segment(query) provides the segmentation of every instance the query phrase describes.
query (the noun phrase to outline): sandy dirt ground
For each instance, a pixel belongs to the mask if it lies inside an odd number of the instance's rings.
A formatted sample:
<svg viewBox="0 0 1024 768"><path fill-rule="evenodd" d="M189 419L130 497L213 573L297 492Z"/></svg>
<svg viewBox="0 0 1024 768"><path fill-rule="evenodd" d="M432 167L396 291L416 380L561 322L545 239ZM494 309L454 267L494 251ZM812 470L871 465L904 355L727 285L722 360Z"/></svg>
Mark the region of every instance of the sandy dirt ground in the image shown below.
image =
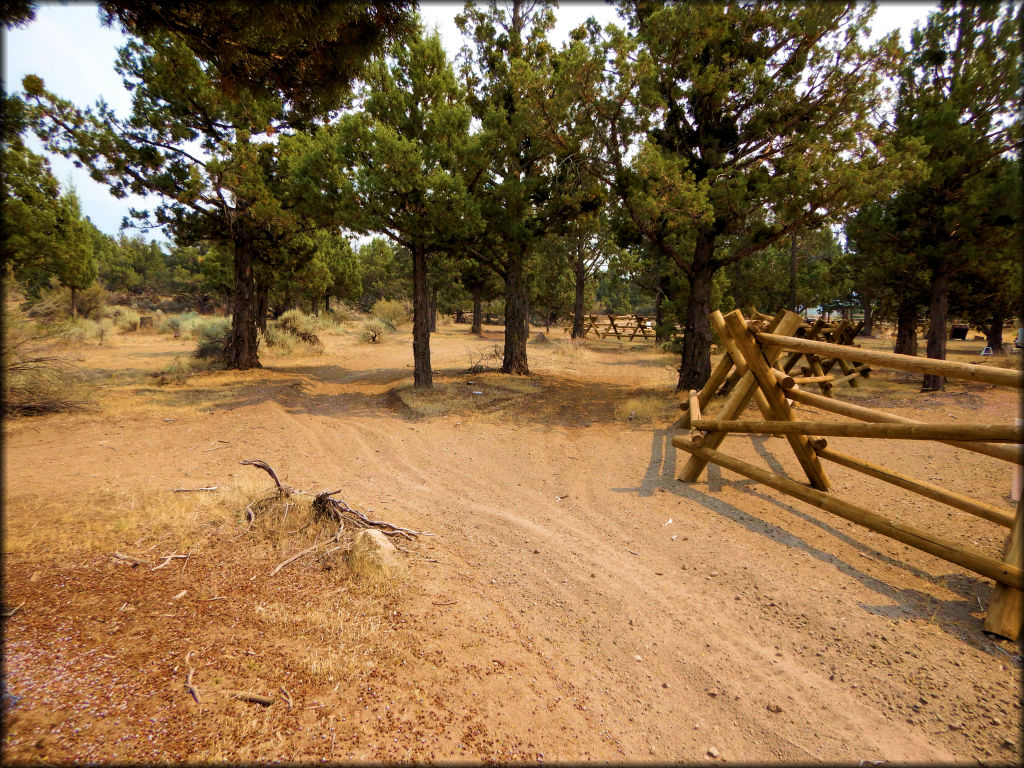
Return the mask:
<svg viewBox="0 0 1024 768"><path fill-rule="evenodd" d="M531 377L465 371L501 339L501 328L488 327L482 340L451 324L433 338L438 399L410 400L411 346L406 332L377 345L358 345L353 331L326 335L323 356L265 357L262 371L199 373L181 385L153 376L192 344L156 334L118 334L108 345L81 350L78 363L100 388L94 409L4 422L4 611L4 694L4 752L11 761L564 761L936 763L1013 764L1021 762L1021 648L980 630L992 582L713 466L693 485L674 480L685 456L671 447L676 358L639 343L593 340L582 350L563 342L558 329L529 346ZM267 477L239 460L267 460L287 484L309 491L342 488L341 499L372 516L435 535L411 543L402 585L371 589L300 561L270 577L272 567L290 553L247 547L241 515L181 541L131 513L137 504L189 505L196 526L206 525L200 502L238 484L266 485ZM834 438L830 445L1012 511L1009 464L940 444ZM842 390L839 397L927 421L1007 422L1018 413L1017 395L981 385L951 384L946 392L921 395L916 377L891 373ZM830 464L835 494L992 555L1000 556L1006 529ZM722 450L805 481L785 439L732 436ZM115 560L114 550L155 562L188 546L189 557L157 570ZM266 707L218 694L243 689L277 697ZM630 420L620 405L631 397L656 406ZM950 342L966 359L975 359L984 342ZM174 489L211 486L222 490L173 495ZM184 690L190 668L199 703ZM801 405L805 419L832 418Z"/></svg>

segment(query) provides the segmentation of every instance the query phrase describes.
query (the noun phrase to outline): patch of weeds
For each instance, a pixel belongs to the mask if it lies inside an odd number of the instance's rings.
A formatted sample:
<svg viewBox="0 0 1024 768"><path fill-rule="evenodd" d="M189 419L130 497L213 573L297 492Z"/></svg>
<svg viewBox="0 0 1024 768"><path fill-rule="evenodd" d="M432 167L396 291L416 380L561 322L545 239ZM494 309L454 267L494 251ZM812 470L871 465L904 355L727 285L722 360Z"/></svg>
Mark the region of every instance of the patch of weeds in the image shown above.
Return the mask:
<svg viewBox="0 0 1024 768"><path fill-rule="evenodd" d="M467 373L474 374L495 370L501 366L504 356L504 351L502 345L496 344L486 348L482 351L471 350L467 353L469 357L470 364L466 371Z"/></svg>
<svg viewBox="0 0 1024 768"><path fill-rule="evenodd" d="M620 402L616 405L614 413L617 420L647 423L675 418L677 406L675 400L656 397L631 397Z"/></svg>

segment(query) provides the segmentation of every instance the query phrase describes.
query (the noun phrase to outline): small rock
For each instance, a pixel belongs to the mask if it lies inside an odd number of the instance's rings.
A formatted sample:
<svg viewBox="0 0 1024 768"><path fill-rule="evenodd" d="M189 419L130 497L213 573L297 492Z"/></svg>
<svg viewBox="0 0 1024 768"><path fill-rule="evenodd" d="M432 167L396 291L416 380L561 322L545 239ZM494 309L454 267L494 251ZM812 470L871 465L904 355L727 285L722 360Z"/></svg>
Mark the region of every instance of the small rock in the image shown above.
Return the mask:
<svg viewBox="0 0 1024 768"><path fill-rule="evenodd" d="M540 551L538 549L534 549L533 552L535 554L540 554Z"/></svg>
<svg viewBox="0 0 1024 768"><path fill-rule="evenodd" d="M1013 738L1009 737L1005 737L1002 742L1002 745L1008 747L1012 748L1016 746L1016 742Z"/></svg>
<svg viewBox="0 0 1024 768"><path fill-rule="evenodd" d="M712 697L716 697L719 693L718 689L716 688L712 688L707 691L708 695Z"/></svg>
<svg viewBox="0 0 1024 768"><path fill-rule="evenodd" d="M662 684L662 688L667 689L671 686L666 682L663 682Z"/></svg>
<svg viewBox="0 0 1024 768"><path fill-rule="evenodd" d="M712 746L707 751L707 753L710 757L715 758L719 757L719 751L716 747Z"/></svg>
<svg viewBox="0 0 1024 768"><path fill-rule="evenodd" d="M778 713L782 712L782 707L776 703L769 703L766 708L770 712L774 713Z"/></svg>
<svg viewBox="0 0 1024 768"><path fill-rule="evenodd" d="M634 657L635 661L640 662L644 661L640 655L635 655Z"/></svg>

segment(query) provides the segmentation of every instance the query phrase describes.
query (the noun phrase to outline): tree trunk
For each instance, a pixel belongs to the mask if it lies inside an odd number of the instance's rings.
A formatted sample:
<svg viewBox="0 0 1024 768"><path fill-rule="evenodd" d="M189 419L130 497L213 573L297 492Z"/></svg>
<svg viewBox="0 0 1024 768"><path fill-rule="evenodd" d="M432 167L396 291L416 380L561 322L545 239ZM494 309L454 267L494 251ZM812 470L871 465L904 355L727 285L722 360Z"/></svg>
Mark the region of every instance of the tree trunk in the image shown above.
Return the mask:
<svg viewBox="0 0 1024 768"><path fill-rule="evenodd" d="M414 365L414 387L422 389L433 389L430 355L430 294L428 286L427 265L427 255L420 248L413 248L413 285L414 289L413 304L413 343Z"/></svg>
<svg viewBox="0 0 1024 768"><path fill-rule="evenodd" d="M430 303L429 307L430 311L430 330L432 333L437 331L437 298L439 289L436 285L429 288Z"/></svg>
<svg viewBox="0 0 1024 768"><path fill-rule="evenodd" d="M715 242L708 235L698 234L691 273L688 277L690 284L690 289L681 355L681 363L676 391L700 390L709 378L711 371L710 357L711 333L709 319L712 282L714 271L711 261Z"/></svg>
<svg viewBox="0 0 1024 768"><path fill-rule="evenodd" d="M70 306L71 316L73 319L77 317L77 290L74 286L70 286Z"/></svg>
<svg viewBox="0 0 1024 768"><path fill-rule="evenodd" d="M267 321L269 310L269 285L258 284L256 288L256 328L265 335L267 328Z"/></svg>
<svg viewBox="0 0 1024 768"><path fill-rule="evenodd" d="M473 292L473 308L472 312L473 316L472 321L471 333L475 335L482 336L482 325L483 321L482 312L482 289L478 289Z"/></svg>
<svg viewBox="0 0 1024 768"><path fill-rule="evenodd" d="M1000 356L1004 356L1007 354L1003 346L1002 336L1003 332L1004 320L1003 316L994 316L986 326L986 344L992 351L993 355Z"/></svg>
<svg viewBox="0 0 1024 768"><path fill-rule="evenodd" d="M529 312L528 287L525 275L525 255L521 251L510 256L505 275L506 302L505 313L504 353L502 373L528 375L529 371L527 359L527 343L529 331Z"/></svg>
<svg viewBox="0 0 1024 768"><path fill-rule="evenodd" d="M672 333L665 322L665 304L670 298L670 279L668 275L663 273L659 277L658 284L658 288L655 301L655 335L656 341L661 342L669 341L672 337Z"/></svg>
<svg viewBox="0 0 1024 768"><path fill-rule="evenodd" d="M864 321L859 336L871 337L873 334L873 325L874 321L873 308L873 303L869 298L861 301L864 315Z"/></svg>
<svg viewBox="0 0 1024 768"><path fill-rule="evenodd" d="M918 347L917 332L917 309L916 302L910 300L901 302L897 310L897 331L894 352L898 354L916 355Z"/></svg>
<svg viewBox="0 0 1024 768"><path fill-rule="evenodd" d="M231 300L232 322L225 351L225 366L230 369L245 370L261 367L258 358L257 335L257 313L258 309L257 292L253 266L253 253L248 238L241 234L234 242L234 288Z"/></svg>
<svg viewBox="0 0 1024 768"><path fill-rule="evenodd" d="M929 358L942 360L946 359L947 335L946 325L948 310L949 268L944 265L932 269L932 282L929 309L929 324L927 336L927 354ZM925 374L922 385L922 391L944 391L944 377L936 374Z"/></svg>
<svg viewBox="0 0 1024 768"><path fill-rule="evenodd" d="M331 311L331 298L330 293L325 293L324 298L324 309L325 313L329 315Z"/></svg>
<svg viewBox="0 0 1024 768"><path fill-rule="evenodd" d="M586 272L583 248L577 243L577 251L574 265L574 294L573 317L571 333L571 338L576 339L584 337L584 297Z"/></svg>

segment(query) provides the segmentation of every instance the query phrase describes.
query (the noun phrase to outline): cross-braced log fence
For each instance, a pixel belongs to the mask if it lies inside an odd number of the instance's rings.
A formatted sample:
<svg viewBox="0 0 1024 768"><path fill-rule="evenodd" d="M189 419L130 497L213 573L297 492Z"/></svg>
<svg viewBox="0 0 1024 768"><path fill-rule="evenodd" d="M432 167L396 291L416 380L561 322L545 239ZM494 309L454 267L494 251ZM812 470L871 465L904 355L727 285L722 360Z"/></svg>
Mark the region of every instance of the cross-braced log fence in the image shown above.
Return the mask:
<svg viewBox="0 0 1024 768"><path fill-rule="evenodd" d="M748 321L739 310L729 314L713 313L711 319L726 349L727 363L719 363L702 392L690 391L685 414L676 425L690 428L690 435L676 435L671 444L691 455L678 474L681 481L695 482L709 463L714 463L846 519L996 581L983 629L1016 640L1024 623L1024 501L1012 512L829 448L826 438L832 436L938 441L1016 464L1024 464L1024 427L1001 424L940 424L924 423L848 403L801 389L799 378L790 376L785 367L797 355L811 361L829 360L849 377L860 365L938 375L1024 390L1024 377L1017 371L861 349L850 345L856 333L851 325L832 330L832 341L822 341L817 323L798 337L803 320L796 314L781 310L773 319ZM977 552L908 523L896 521L830 494L830 482L821 461L829 461L887 482L1010 529L1001 559ZM729 433L785 435L809 481L809 486L740 460L718 449ZM856 421L828 422L798 420L791 404L804 404ZM714 419L703 416L709 402L731 374L735 381ZM753 399L764 419L744 419L740 415Z"/></svg>

